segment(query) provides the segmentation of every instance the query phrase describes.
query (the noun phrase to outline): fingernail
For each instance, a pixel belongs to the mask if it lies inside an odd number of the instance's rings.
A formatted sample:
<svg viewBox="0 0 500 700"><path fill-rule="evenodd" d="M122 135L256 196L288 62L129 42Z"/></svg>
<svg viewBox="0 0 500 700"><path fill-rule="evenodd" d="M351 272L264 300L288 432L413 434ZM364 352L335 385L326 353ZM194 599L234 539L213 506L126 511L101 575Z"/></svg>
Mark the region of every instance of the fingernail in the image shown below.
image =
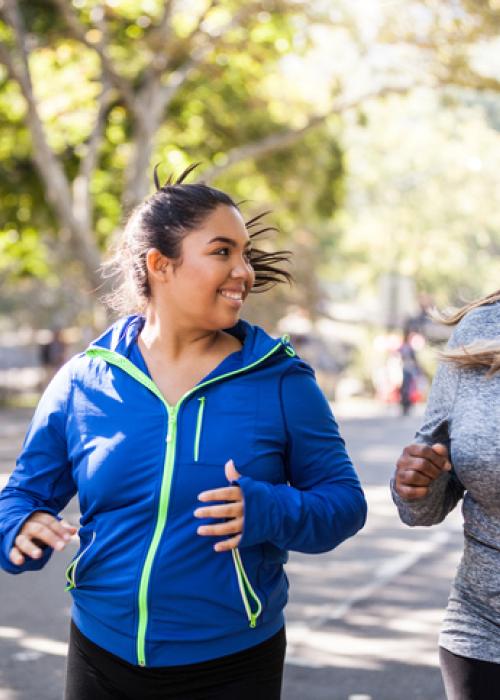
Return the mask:
<svg viewBox="0 0 500 700"><path fill-rule="evenodd" d="M55 545L55 549L59 551L63 550L65 545L63 541L57 541Z"/></svg>
<svg viewBox="0 0 500 700"><path fill-rule="evenodd" d="M65 541L69 541L71 538L72 537L68 534L66 533L65 532L62 536Z"/></svg>

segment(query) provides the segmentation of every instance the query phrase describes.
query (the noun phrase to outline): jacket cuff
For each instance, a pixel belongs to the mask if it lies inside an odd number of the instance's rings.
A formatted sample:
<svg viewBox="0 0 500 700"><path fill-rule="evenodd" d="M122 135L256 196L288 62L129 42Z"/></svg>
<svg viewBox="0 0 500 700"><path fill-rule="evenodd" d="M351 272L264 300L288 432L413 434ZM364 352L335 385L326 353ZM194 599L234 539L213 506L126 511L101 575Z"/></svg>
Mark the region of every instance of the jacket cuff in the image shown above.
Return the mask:
<svg viewBox="0 0 500 700"><path fill-rule="evenodd" d="M242 536L239 547L250 547L272 539L273 488L273 485L266 482L257 481L247 476L241 476L236 483L242 489L244 501L244 524Z"/></svg>

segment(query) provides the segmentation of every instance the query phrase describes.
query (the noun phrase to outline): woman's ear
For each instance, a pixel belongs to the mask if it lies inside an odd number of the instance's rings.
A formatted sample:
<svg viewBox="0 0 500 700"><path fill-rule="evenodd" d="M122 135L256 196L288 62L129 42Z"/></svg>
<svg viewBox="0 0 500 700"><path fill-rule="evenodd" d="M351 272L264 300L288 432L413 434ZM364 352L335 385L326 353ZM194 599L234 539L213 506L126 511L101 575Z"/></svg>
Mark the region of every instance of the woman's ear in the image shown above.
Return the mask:
<svg viewBox="0 0 500 700"><path fill-rule="evenodd" d="M159 250L153 248L148 250L146 257L146 263L149 276L160 282L166 281L166 276L169 270L171 264L170 260L163 255Z"/></svg>

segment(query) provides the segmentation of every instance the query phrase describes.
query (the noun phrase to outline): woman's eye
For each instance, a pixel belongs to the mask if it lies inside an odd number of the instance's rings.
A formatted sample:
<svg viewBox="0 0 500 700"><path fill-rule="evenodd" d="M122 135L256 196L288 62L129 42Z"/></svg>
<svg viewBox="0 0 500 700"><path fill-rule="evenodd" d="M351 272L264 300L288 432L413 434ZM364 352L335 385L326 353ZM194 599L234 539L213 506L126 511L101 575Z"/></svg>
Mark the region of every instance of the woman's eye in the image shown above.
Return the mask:
<svg viewBox="0 0 500 700"><path fill-rule="evenodd" d="M228 247L225 247L217 249L212 254L223 257L229 257L233 251ZM252 255L250 250L245 250L243 253L243 258L247 264L251 264L251 259Z"/></svg>

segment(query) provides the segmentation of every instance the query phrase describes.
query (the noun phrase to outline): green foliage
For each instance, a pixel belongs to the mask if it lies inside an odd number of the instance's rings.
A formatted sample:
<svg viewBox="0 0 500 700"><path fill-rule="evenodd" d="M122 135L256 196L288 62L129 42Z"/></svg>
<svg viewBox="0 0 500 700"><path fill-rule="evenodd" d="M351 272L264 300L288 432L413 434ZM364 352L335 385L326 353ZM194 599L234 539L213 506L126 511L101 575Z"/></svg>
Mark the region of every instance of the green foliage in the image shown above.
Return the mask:
<svg viewBox="0 0 500 700"><path fill-rule="evenodd" d="M471 299L497 288L500 271L500 218L495 207L491 207L491 194L500 190L500 177L497 166L500 143L499 132L489 127L478 101L468 106L455 106L453 111L444 109L434 93L422 90L403 101L398 97L367 109L368 122L364 129L354 128L348 131L346 144L350 157L349 206L341 252L350 262L351 272L365 288L375 289L381 273L398 273L415 278L419 290L432 293L441 305Z"/></svg>
<svg viewBox="0 0 500 700"><path fill-rule="evenodd" d="M161 174L178 173L193 161L201 161L200 173L214 165L224 168L235 148L260 143L306 125L312 114L329 113L333 104L392 82L424 82L429 89L383 102L360 101L353 110L339 111L283 148L272 146L221 171L214 183L241 201L246 215L271 208L271 222L280 228L275 244L296 251L296 291L276 291L265 311L275 320L288 301L304 302L314 314L320 304L324 281L339 283L347 277L352 288L373 296L380 275L395 271L415 278L420 289L430 291L443 300L482 293L498 277L499 221L491 201L500 184L496 172L500 118L500 83L491 66L500 23L498 2L427 0L400 3L396 14L388 3L312 2L305 6L295 0L233 0L176 2L166 33L161 25L163 0L67 0L82 34L75 37L53 1L20 0L35 98L47 140L73 191L91 145L103 87L107 90L103 135L90 180L90 241L103 254L127 214L124 196L141 126L137 111L149 111L152 99L146 88L155 68L162 73L159 90L180 82L149 142L154 148L148 167L159 161ZM28 278L63 286L85 278L85 268L72 246L74 241L49 202L46 183L34 167L34 137L28 126L26 102L15 80L0 65L0 279L14 282L25 290ZM0 36L16 63L15 41L12 29L0 20ZM99 50L112 61L118 81L106 77ZM119 81L143 101L134 112ZM435 99L433 89L443 85L463 87L444 91ZM87 289L95 286L87 274Z"/></svg>
<svg viewBox="0 0 500 700"><path fill-rule="evenodd" d="M296 20L301 14L300 3L281 1L252 2L245 5L232 0L217 2L207 13L208 1L191 2L189 10L181 3L174 4L166 44L159 23L165 4L159 0L136 2L117 1L103 4L90 0L74 0L71 8L86 44L71 32L55 3L23 0L19 3L29 42L29 62L35 97L49 146L59 160L70 183L74 184L89 148L103 84L103 69L96 48L103 40L116 71L138 95L159 57L168 56L162 82L171 80L197 50L210 43L203 61L190 71L169 105L155 137L154 162L161 162L162 172L178 172L195 159L205 166L224 163L230 149L277 134L305 118L304 106L291 98L285 106L281 97L275 97L269 78L279 74L281 57L289 53L304 30ZM16 83L3 72L0 88L1 155L0 184L2 254L1 269L11 280L32 276L60 281L72 256L70 239L60 225L33 164L33 144L26 120L26 103ZM248 213L268 207L277 209L276 222L281 225L280 243L291 237L297 216L304 214L316 222L330 216L341 199L342 157L334 136L324 131L321 139L311 133L303 142L264 158L260 163L250 160L217 182L240 199L250 199ZM90 184L92 234L100 250L104 252L123 219L123 194L136 134L136 119L122 93L114 90L107 107L103 138ZM15 56L15 41L11 28L0 22L0 32ZM322 150L321 167L310 170L311 153Z"/></svg>
<svg viewBox="0 0 500 700"><path fill-rule="evenodd" d="M49 271L45 257L45 252L35 229L27 225L19 231L13 228L3 231L0 237L0 274L8 273L10 278L37 277L48 277Z"/></svg>

